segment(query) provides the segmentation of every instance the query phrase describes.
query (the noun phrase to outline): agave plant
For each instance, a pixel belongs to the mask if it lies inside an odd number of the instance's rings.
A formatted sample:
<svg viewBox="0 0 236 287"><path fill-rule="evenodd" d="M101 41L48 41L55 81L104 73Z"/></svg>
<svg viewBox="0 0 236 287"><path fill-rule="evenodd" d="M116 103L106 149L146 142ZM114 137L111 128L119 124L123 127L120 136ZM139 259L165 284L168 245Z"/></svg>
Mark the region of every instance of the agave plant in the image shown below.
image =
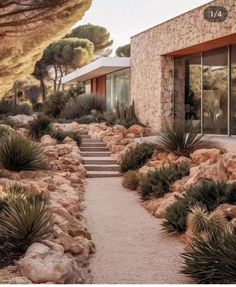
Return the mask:
<svg viewBox="0 0 236 287"><path fill-rule="evenodd" d="M197 149L202 148L208 148L213 146L213 143L209 141L203 140L204 135L199 134L198 129L193 127L190 123L186 125L182 122L178 122L174 125L172 125L165 120L163 124L163 128L161 130L158 134L157 140L156 144L158 149L162 151L173 152L178 155L183 156L187 156L191 153Z"/></svg>
<svg viewBox="0 0 236 287"><path fill-rule="evenodd" d="M13 201L8 203L8 205L0 215L0 229L5 236L18 240L20 240L26 244L30 244L37 241L47 238L51 234L52 230L52 215L47 209L44 202L36 201L31 202L20 197L17 201Z"/></svg>
<svg viewBox="0 0 236 287"><path fill-rule="evenodd" d="M15 134L11 134L10 136L4 137L0 143L0 162L3 166L5 168L9 170L17 171L26 170L35 170L46 169L48 165L44 152L44 149L42 145L36 142L31 141L21 136Z"/></svg>
<svg viewBox="0 0 236 287"><path fill-rule="evenodd" d="M216 231L211 233L208 238L200 237L196 237L193 241L192 248L191 252L188 252L181 255L184 260L184 265L181 271L182 274L193 279L198 283L203 284L232 284L236 282L236 248L235 250L236 235L229 230L223 231Z"/></svg>

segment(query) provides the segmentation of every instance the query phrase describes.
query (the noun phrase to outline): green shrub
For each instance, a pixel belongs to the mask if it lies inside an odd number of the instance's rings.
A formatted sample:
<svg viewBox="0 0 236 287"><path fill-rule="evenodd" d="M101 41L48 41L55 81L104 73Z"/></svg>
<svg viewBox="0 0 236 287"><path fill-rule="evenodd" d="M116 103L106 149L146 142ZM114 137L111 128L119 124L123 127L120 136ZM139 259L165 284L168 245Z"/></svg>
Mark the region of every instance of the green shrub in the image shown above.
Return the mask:
<svg viewBox="0 0 236 287"><path fill-rule="evenodd" d="M44 106L44 113L50 117L56 118L60 116L61 113L69 99L67 95L65 93L61 92L57 92L53 94L47 99L47 100Z"/></svg>
<svg viewBox="0 0 236 287"><path fill-rule="evenodd" d="M123 177L123 181L122 183L123 187L124 187L131 190L136 190L138 188L141 178L141 173L140 175L137 171L133 171L131 170L127 172L126 172Z"/></svg>
<svg viewBox="0 0 236 287"><path fill-rule="evenodd" d="M145 164L148 162L148 161L152 156L154 152L154 148L153 145L145 143L142 143L133 149L129 150L124 156L121 163L120 169L122 173L126 172L130 170L136 170L140 168Z"/></svg>
<svg viewBox="0 0 236 287"><path fill-rule="evenodd" d="M50 127L51 122L50 118L48 116L44 115L38 115L38 117L29 123L29 134L32 138L36 139L40 139L43 135L48 134L49 134L51 130L51 125Z"/></svg>
<svg viewBox="0 0 236 287"><path fill-rule="evenodd" d="M181 233L185 231L187 226L186 223L186 218L189 211L189 203L187 199L183 198L179 199L167 208L165 217L166 219L163 223L163 229L168 233Z"/></svg>
<svg viewBox="0 0 236 287"><path fill-rule="evenodd" d="M186 165L177 165L173 164L175 165L171 165L168 167L164 167L148 172L146 176L144 176L140 186L140 193L143 200L147 200L153 198L158 198L163 196L164 194L169 192L170 187L175 181L180 179L185 176L189 176L189 167Z"/></svg>
<svg viewBox="0 0 236 287"><path fill-rule="evenodd" d="M166 120L163 124L163 127L159 133L157 139L157 148L162 151L173 152L181 156L188 156L194 151L201 148L207 148L220 146L212 142L203 140L204 135L200 135L198 129L191 126L191 124L185 126L185 124L181 122L177 122L174 126L170 125Z"/></svg>
<svg viewBox="0 0 236 287"><path fill-rule="evenodd" d="M197 205L204 206L208 212L210 212L217 208L220 205L224 203L236 204L236 183L232 183L208 181L203 181L200 185L192 188L187 191L185 195L184 199L179 199L166 209L166 220L163 225L167 232L171 232L175 231L180 233L186 230L187 224L187 215L190 210L190 208Z"/></svg>
<svg viewBox="0 0 236 287"><path fill-rule="evenodd" d="M3 138L0 143L0 162L3 166L5 168L9 170L17 171L26 170L35 170L44 169L48 167L47 163L46 158L44 154L44 149L42 145L36 142L33 142L23 137L16 134L12 134Z"/></svg>
<svg viewBox="0 0 236 287"><path fill-rule="evenodd" d="M81 117L90 115L95 111L98 113L102 113L105 109L105 99L102 97L91 95L84 94L79 96L74 99L71 99L66 105L61 115L62 117L66 119L70 119L81 118Z"/></svg>
<svg viewBox="0 0 236 287"><path fill-rule="evenodd" d="M33 106L33 111L36 112L43 112L44 108L44 105L41 103L35 103Z"/></svg>
<svg viewBox="0 0 236 287"><path fill-rule="evenodd" d="M85 115L76 120L79 124L89 124L99 122L98 118L96 116L92 115Z"/></svg>
<svg viewBox="0 0 236 287"><path fill-rule="evenodd" d="M80 146L82 141L81 138L80 134L78 132L68 131L69 132L61 131L54 131L50 134L51 136L52 137L58 141L58 143L62 143L65 138L68 137L72 138L75 142L76 141L78 146Z"/></svg>
<svg viewBox="0 0 236 287"><path fill-rule="evenodd" d="M184 266L181 271L184 275L193 279L200 284L234 284L236 281L236 248L235 250L236 235L229 231L221 232L213 232L208 238L198 237L194 239L191 252L187 252L182 255L184 262Z"/></svg>
<svg viewBox="0 0 236 287"><path fill-rule="evenodd" d="M47 209L44 202L36 201L31 201L20 198L16 201L8 202L8 205L0 215L0 229L5 236L21 241L28 245L34 242L47 238L51 234L52 230L52 215Z"/></svg>
<svg viewBox="0 0 236 287"><path fill-rule="evenodd" d="M11 109L10 114L15 115L21 114L26 115L32 115L32 106L26 103L24 103L22 104L11 107L13 108Z"/></svg>

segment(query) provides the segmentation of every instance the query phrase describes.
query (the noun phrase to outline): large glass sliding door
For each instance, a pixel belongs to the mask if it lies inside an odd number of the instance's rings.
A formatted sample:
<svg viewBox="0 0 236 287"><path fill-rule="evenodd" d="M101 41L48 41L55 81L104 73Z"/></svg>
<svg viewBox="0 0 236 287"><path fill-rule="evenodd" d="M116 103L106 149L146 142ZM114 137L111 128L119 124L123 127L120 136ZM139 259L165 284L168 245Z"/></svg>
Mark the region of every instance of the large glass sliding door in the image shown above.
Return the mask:
<svg viewBox="0 0 236 287"><path fill-rule="evenodd" d="M222 48L202 53L175 59L175 87L174 91L175 99L174 103L175 121L183 120L187 123L191 121L194 126L199 126L199 131L206 134L236 135L236 45Z"/></svg>
<svg viewBox="0 0 236 287"><path fill-rule="evenodd" d="M232 135L236 135L236 45L235 45L231 47L231 133Z"/></svg>
<svg viewBox="0 0 236 287"><path fill-rule="evenodd" d="M204 53L203 54L203 132L211 134L227 134L228 130L227 126L228 120L228 86L228 47Z"/></svg>

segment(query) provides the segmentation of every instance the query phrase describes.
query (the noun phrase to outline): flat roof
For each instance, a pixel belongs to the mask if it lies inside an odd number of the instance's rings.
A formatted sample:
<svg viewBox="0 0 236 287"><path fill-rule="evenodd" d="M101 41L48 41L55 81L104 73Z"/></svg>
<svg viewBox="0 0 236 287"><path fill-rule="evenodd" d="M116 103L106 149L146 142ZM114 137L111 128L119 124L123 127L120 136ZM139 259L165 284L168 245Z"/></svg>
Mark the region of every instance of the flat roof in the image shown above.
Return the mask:
<svg viewBox="0 0 236 287"><path fill-rule="evenodd" d="M62 79L62 84L71 83L71 84L88 80L120 70L131 67L130 66L130 58L126 57L102 57L81 68L76 70L69 74L65 75Z"/></svg>

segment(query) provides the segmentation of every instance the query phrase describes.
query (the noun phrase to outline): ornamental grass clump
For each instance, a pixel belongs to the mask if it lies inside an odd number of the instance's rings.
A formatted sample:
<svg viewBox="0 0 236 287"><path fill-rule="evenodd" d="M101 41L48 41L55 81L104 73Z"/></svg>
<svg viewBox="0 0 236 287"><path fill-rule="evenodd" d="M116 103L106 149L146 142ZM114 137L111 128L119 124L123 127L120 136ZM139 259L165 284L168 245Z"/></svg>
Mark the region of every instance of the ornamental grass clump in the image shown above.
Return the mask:
<svg viewBox="0 0 236 287"><path fill-rule="evenodd" d="M48 134L51 132L51 121L49 117L45 115L38 115L38 117L29 123L29 135L33 138L39 140L43 135Z"/></svg>
<svg viewBox="0 0 236 287"><path fill-rule="evenodd" d="M31 141L28 139L23 137L16 134L12 134L5 137L0 141L0 162L4 168L14 171L31 170L38 170L47 169L48 163L45 155L43 146L39 143Z"/></svg>
<svg viewBox="0 0 236 287"><path fill-rule="evenodd" d="M184 260L184 265L181 271L184 275L191 278L200 284L234 284L236 281L236 251L235 247L236 239L236 234L230 230L222 231L218 231L210 232L207 238L205 237L197 237L193 239L193 243L191 247L191 251L185 253L181 255Z"/></svg>
<svg viewBox="0 0 236 287"><path fill-rule="evenodd" d="M187 227L187 216L191 209L193 207L197 205L203 206L207 212L211 212L216 209L220 205L224 203L236 204L236 183L217 182L211 181L203 181L200 185L189 189L186 193L184 197L179 199L166 209L166 219L163 225L166 232L174 232L181 233L185 231Z"/></svg>
<svg viewBox="0 0 236 287"><path fill-rule="evenodd" d="M152 156L154 152L154 146L150 144L146 143L143 143L138 145L133 149L129 150L124 156L121 163L120 169L122 173L124 173L130 170L136 170L140 168L145 164L147 163L149 159L151 159Z"/></svg>
<svg viewBox="0 0 236 287"><path fill-rule="evenodd" d="M176 122L175 125L172 125L166 121L164 121L163 126L159 133L156 141L157 149L163 151L172 152L180 156L188 156L194 151L198 149L204 148L219 147L219 145L203 139L205 135L199 134L199 129L192 126L191 123L186 126L184 122Z"/></svg>
<svg viewBox="0 0 236 287"><path fill-rule="evenodd" d="M144 200L148 200L152 198L158 198L169 192L171 184L172 184L177 180L189 175L189 166L187 165L178 165L174 164L167 167L163 167L149 172L144 176L140 185L140 194L142 199Z"/></svg>
<svg viewBox="0 0 236 287"><path fill-rule="evenodd" d="M136 190L139 186L142 177L143 176L136 171L129 170L131 171L126 172L123 177L123 181L122 183L123 187L124 187L131 190Z"/></svg>

